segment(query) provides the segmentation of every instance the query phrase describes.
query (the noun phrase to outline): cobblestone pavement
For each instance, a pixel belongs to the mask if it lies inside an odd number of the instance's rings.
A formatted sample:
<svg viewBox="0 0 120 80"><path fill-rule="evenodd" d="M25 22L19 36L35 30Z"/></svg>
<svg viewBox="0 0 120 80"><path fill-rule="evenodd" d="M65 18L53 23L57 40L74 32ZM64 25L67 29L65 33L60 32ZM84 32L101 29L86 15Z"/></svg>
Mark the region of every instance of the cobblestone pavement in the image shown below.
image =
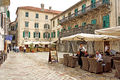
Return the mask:
<svg viewBox="0 0 120 80"><path fill-rule="evenodd" d="M87 72L87 71L82 70L78 67L76 68L72 68L66 67L61 64L57 63L52 64L48 64L48 53L26 53L28 54L20 53L22 54L18 53L10 53L12 54L8 54L8 58L7 59L0 67L0 80L116 80L118 79L114 78L114 69L112 73L96 74ZM59 57L62 57L62 53L59 53Z"/></svg>

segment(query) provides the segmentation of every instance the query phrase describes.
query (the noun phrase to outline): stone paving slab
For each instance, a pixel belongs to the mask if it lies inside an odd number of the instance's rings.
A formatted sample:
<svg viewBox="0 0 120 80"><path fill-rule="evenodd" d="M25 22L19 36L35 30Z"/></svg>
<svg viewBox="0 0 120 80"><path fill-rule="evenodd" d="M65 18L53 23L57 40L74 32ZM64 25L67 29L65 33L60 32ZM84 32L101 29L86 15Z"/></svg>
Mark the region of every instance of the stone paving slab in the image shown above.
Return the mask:
<svg viewBox="0 0 120 80"><path fill-rule="evenodd" d="M49 64L48 61L48 53L26 53L28 54L20 53L10 53L12 54L8 54L8 57L6 61L1 65L0 70L0 80L117 80L119 79L114 78L114 71L113 69L113 73L96 74L87 72L87 71L82 70L78 67L76 68L70 68L58 63ZM59 57L61 58L63 54L64 53L59 53Z"/></svg>

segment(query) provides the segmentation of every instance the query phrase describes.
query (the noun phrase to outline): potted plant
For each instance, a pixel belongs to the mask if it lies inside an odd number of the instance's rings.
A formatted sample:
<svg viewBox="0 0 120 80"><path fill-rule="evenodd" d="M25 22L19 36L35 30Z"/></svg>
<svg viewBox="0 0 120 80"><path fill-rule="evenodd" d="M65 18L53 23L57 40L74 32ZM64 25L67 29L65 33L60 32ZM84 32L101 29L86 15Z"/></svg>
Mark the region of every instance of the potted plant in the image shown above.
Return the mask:
<svg viewBox="0 0 120 80"><path fill-rule="evenodd" d="M33 54L34 53L34 49L33 44L32 42L30 45L30 50Z"/></svg>

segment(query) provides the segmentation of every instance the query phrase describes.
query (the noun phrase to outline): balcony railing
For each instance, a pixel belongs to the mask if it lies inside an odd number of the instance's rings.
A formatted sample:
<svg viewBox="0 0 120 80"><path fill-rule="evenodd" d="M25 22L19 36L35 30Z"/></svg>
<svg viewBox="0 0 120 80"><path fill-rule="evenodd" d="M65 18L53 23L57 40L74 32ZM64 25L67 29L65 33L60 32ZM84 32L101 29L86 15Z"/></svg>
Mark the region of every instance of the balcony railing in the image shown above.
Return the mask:
<svg viewBox="0 0 120 80"><path fill-rule="evenodd" d="M105 5L109 5L110 4L109 0L106 2L107 1L104 2L101 0L99 1L94 4L92 4L88 6L86 8L85 7L83 11L83 9L78 11L77 13L74 13L60 20L60 24L61 24L69 20L71 20L77 17L79 17L89 12L90 11L91 11L98 8L99 7Z"/></svg>
<svg viewBox="0 0 120 80"><path fill-rule="evenodd" d="M65 37L69 36L80 33L85 33L94 34L94 31L97 29L99 29L99 26L97 25L89 24L85 26L81 26L77 28L73 28L69 30L65 30L61 32L60 33L59 37L62 38L60 37Z"/></svg>

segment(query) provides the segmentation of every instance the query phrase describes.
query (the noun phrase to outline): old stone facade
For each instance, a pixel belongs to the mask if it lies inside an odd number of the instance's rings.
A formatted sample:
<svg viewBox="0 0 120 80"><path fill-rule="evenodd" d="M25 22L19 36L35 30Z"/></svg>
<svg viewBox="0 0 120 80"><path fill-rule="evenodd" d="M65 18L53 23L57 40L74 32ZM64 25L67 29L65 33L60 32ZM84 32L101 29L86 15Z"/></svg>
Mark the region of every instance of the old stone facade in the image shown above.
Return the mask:
<svg viewBox="0 0 120 80"><path fill-rule="evenodd" d="M95 29L93 30L90 29L90 31L86 33L89 33L94 33L94 30L97 29L107 28L111 27L115 27L119 25L120 21L119 19L120 15L120 9L119 11L120 5L119 6L120 2L119 0L118 0L82 0L66 10L52 19L52 23L52 27L54 27L53 25L56 24L58 25L55 26L61 25L62 27L60 35L60 37L64 37L72 35L76 33L85 33L87 32L86 31L85 27L89 25L90 24L94 25ZM94 53L97 49L98 50L102 52L104 52L104 41L102 42L87 42L87 44L85 44L85 45L87 49L90 54ZM63 51L68 52L70 51L69 46L70 46L69 42L64 41L60 41L62 42L59 42L59 46L58 47L59 51ZM74 43L76 43L78 45L76 42L72 42L73 48L76 48L74 51L75 52L77 51L76 45L74 47ZM96 46L99 45L101 46ZM58 24L56 23L60 23ZM97 24L97 28L96 26ZM76 27L76 31L75 29ZM84 27L84 30L83 28ZM91 31L93 32L90 32ZM112 47L111 48L112 50Z"/></svg>
<svg viewBox="0 0 120 80"><path fill-rule="evenodd" d="M41 8L31 7L30 6L20 7L18 8L16 14L17 14L17 18L16 21L18 24L18 29L17 27L18 32L17 43L18 46L23 46L24 44L24 42L29 41L51 41L50 37L51 31L51 19L60 13L62 12L59 11L51 10L51 6L49 9L44 9L44 4L41 4Z"/></svg>

